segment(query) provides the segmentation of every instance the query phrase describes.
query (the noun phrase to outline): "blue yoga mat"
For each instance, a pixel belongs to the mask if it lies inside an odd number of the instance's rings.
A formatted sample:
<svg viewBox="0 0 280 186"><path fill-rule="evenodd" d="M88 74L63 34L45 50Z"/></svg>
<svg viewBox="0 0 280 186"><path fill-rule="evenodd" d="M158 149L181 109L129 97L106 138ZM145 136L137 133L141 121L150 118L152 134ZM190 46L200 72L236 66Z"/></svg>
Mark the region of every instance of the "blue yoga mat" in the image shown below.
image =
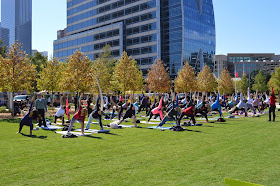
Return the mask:
<svg viewBox="0 0 280 186"><path fill-rule="evenodd" d="M149 127L146 128L150 129L162 129L169 130L171 128L169 127L162 127L153 126Z"/></svg>

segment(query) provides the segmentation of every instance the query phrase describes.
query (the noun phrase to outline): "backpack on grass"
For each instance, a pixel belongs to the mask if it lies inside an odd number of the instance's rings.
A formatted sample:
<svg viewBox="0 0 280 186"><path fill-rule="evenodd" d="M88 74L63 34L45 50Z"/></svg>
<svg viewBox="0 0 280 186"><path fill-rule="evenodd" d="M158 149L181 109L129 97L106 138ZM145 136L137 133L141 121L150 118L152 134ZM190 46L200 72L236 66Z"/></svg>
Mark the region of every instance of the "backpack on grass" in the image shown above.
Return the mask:
<svg viewBox="0 0 280 186"><path fill-rule="evenodd" d="M217 121L220 122L224 122L227 121L223 118L218 118Z"/></svg>
<svg viewBox="0 0 280 186"><path fill-rule="evenodd" d="M174 127L170 128L170 130L175 131L184 131L186 129L184 129L180 126L172 126Z"/></svg>

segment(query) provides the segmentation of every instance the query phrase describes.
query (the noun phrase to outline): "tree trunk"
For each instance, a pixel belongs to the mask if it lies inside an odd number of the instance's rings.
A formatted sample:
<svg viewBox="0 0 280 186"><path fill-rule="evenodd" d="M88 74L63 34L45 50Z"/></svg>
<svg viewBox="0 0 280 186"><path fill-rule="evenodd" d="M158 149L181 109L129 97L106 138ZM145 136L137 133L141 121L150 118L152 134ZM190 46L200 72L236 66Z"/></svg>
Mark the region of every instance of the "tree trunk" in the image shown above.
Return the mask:
<svg viewBox="0 0 280 186"><path fill-rule="evenodd" d="M14 92L12 92L12 118L14 118L14 101L13 100L14 96Z"/></svg>
<svg viewBox="0 0 280 186"><path fill-rule="evenodd" d="M54 103L53 90L51 94L52 96L52 100L51 98L52 101L52 105L51 103L52 109L53 111L54 109Z"/></svg>

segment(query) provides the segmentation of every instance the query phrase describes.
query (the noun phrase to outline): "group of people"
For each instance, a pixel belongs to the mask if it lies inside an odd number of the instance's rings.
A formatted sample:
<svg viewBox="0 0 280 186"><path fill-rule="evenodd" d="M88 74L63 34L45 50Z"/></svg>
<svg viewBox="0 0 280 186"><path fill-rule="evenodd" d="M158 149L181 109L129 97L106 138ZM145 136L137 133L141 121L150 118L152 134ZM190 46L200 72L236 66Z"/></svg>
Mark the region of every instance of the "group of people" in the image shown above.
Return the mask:
<svg viewBox="0 0 280 186"><path fill-rule="evenodd" d="M125 99L122 95L118 96L108 96L103 97L97 96L95 100L95 104L93 104L92 98L88 96L86 100L83 99L83 94L80 95L79 100L77 94L74 98L75 112L70 121L70 125L68 129L69 134L75 122L80 122L81 124L82 134L89 129L93 120L96 120L100 126L100 130L103 130L102 117L104 114L106 119L112 119L116 116L118 120L117 124L120 125L126 118L132 118L135 128L137 125L136 114L144 110L149 123L153 116L155 118L159 117L160 119L159 127L163 126L168 121L176 121L176 126L181 126L181 119L190 119L189 124L194 125L196 124L195 116L204 116L208 123L208 117L212 111L217 111L222 118L225 111L235 115L244 114L247 118L249 108L255 116L258 112L262 114L265 109L269 107L269 121L275 121L276 98L272 87L270 97L265 93L258 93L258 91L251 93L248 88L247 97L242 93L233 94L229 96L224 93L222 95L218 92L217 94L197 93L197 92L186 94L188 93L175 95L172 91L171 94L160 94L157 96L150 97L143 94L135 98L131 94L129 99ZM37 118L39 122L39 126L44 125L46 128L45 113L47 110L47 105L41 94L39 94L35 102L35 108L33 109L34 96L32 99L29 111L20 122L19 133L24 125L30 126L30 134L32 134L33 125L31 120ZM60 107L56 114L54 124L60 118L64 125L64 116L68 107L63 103L63 95L60 100ZM88 115L88 121L85 128L84 122ZM271 120L271 115L273 116Z"/></svg>

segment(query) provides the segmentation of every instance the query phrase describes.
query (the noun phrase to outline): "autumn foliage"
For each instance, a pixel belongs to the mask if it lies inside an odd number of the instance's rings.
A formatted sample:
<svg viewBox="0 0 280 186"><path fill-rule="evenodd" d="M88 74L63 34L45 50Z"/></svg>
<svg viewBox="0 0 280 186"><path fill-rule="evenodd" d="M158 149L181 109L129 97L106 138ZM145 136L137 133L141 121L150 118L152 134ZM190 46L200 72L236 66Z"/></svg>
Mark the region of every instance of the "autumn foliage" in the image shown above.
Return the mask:
<svg viewBox="0 0 280 186"><path fill-rule="evenodd" d="M197 85L196 82L196 78L194 69L187 63L183 66L183 67L178 73L178 75L176 79L175 80L175 91L178 92L188 92L196 90Z"/></svg>
<svg viewBox="0 0 280 186"><path fill-rule="evenodd" d="M165 68L164 65L163 61L159 59L156 59L155 61L148 72L147 79L148 86L151 91L157 92L161 92L161 93L165 92L169 92L172 84L169 74Z"/></svg>
<svg viewBox="0 0 280 186"><path fill-rule="evenodd" d="M219 83L219 88L220 92L224 92L228 94L232 93L234 90L233 81L228 71L227 70L223 70L221 74L219 81L218 79Z"/></svg>
<svg viewBox="0 0 280 186"><path fill-rule="evenodd" d="M216 90L217 90L217 84L218 86L216 79L209 66L205 65L203 68L203 70L198 74L197 79L197 85L198 91L203 92L212 92Z"/></svg>

